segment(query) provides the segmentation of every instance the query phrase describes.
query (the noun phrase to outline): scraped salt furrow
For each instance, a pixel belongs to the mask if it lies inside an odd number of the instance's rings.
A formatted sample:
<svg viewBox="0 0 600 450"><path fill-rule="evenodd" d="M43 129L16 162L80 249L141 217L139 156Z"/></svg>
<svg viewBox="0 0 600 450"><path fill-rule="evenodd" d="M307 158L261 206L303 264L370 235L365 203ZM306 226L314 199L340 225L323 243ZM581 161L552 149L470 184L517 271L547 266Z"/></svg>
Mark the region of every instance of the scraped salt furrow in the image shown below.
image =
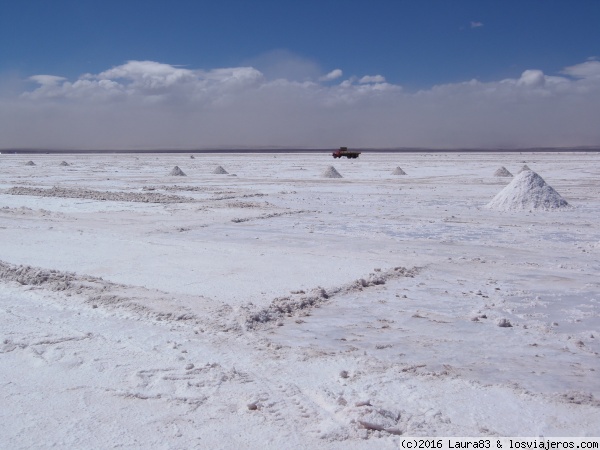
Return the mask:
<svg viewBox="0 0 600 450"><path fill-rule="evenodd" d="M299 315L309 310L329 301L337 295L358 291L371 287L385 284L387 280L404 277L413 277L419 273L420 268L414 267L409 269L402 267L397 267L384 271L377 270L365 278L361 278L350 283L341 286L328 289L318 287L310 291L308 295L303 291L296 292L293 296L279 297L274 299L268 307L255 311L250 311L248 307L243 307L247 310L245 325L247 329L253 329L260 325L284 318L290 316Z"/></svg>
<svg viewBox="0 0 600 450"><path fill-rule="evenodd" d="M48 189L41 188L19 187L9 188L6 193L12 195L23 195L45 197L70 198L86 199L104 201L136 202L145 203L186 203L197 202L193 198L155 193L121 192L98 191L87 189L53 187Z"/></svg>
<svg viewBox="0 0 600 450"><path fill-rule="evenodd" d="M151 191L160 190L177 192L178 191L198 192L211 191L216 189L212 187L200 186L190 186L172 185L166 186L168 185L160 185L158 186L144 186L142 189L145 191Z"/></svg>
<svg viewBox="0 0 600 450"><path fill-rule="evenodd" d="M258 220L261 220L278 217L290 215L310 213L315 211L302 210L297 211L289 211L277 213L265 214L255 217L239 218L235 218L230 221L235 223L239 223ZM253 207L246 204L240 205L239 204L235 207L244 207L242 208Z"/></svg>
<svg viewBox="0 0 600 450"><path fill-rule="evenodd" d="M21 265L13 265L0 260L0 282L15 282L22 286L33 287L63 294L71 298L70 303L79 297L83 302L94 309L100 307L109 310L125 312L134 317L162 321L182 322L194 324L204 324L210 327L220 329L232 329L238 327L230 318L231 308L200 296L179 296L175 298L164 292L141 287L114 283L98 277Z"/></svg>

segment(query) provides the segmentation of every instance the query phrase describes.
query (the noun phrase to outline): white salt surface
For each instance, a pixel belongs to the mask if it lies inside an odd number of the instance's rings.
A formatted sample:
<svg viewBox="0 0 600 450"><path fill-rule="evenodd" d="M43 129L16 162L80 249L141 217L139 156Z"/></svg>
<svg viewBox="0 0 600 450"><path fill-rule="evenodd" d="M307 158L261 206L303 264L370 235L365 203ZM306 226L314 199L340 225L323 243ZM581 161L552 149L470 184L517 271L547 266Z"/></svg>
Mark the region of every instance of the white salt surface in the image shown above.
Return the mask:
<svg viewBox="0 0 600 450"><path fill-rule="evenodd" d="M534 166L574 208L562 213L541 210L506 212L482 207L505 186L505 181L487 176L499 164L517 166L515 154L364 154L357 160L339 162L345 180L323 180L318 170L331 159L330 154L197 155L192 163L188 155L72 155L69 170L59 166L60 156L38 155L34 171L22 167L29 158L19 155L0 155L0 448L390 448L398 448L398 435L445 435L598 436L600 432L600 292L599 154L530 154ZM204 170L219 160L239 176L215 178ZM187 177L165 178L164 170L186 160ZM389 170L399 159L411 177L389 177Z"/></svg>

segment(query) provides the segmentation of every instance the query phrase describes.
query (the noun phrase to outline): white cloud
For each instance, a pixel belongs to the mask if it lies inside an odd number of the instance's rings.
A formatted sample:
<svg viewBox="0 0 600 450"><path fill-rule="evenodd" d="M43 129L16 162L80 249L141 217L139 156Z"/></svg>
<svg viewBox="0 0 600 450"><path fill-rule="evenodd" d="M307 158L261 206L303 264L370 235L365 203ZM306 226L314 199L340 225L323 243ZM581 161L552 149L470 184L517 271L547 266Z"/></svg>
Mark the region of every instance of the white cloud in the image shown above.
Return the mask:
<svg viewBox="0 0 600 450"><path fill-rule="evenodd" d="M339 68L322 77L269 77L252 66L201 70L150 61L130 61L96 74L85 74L75 80L49 75L38 75L28 78L38 86L8 94L8 83L0 87L0 148L20 147L113 148L193 148L223 146L262 146L337 147L342 140L357 146L382 147L420 146L425 147L466 147L600 145L600 132L596 122L600 114L600 62L588 61L565 68L559 75L548 75L536 69L525 70L519 77L484 83L476 80L434 86L417 92L406 92L398 85L386 82L382 75L351 77L336 84L328 82L343 75ZM12 90L22 89L22 84L11 82Z"/></svg>
<svg viewBox="0 0 600 450"><path fill-rule="evenodd" d="M43 86L55 86L61 82L66 80L66 78L57 76L47 75L35 75L30 77L29 76L29 80L33 81Z"/></svg>
<svg viewBox="0 0 600 450"><path fill-rule="evenodd" d="M483 27L484 25L482 22L478 21L471 21L470 23L470 27L472 28L476 28Z"/></svg>
<svg viewBox="0 0 600 450"><path fill-rule="evenodd" d="M282 79L293 81L305 81L318 79L322 73L320 67L313 60L295 54L287 50L279 49L264 53L254 58L247 60L244 63L259 70L269 80Z"/></svg>
<svg viewBox="0 0 600 450"><path fill-rule="evenodd" d="M343 73L341 69L334 69L334 70L323 76L318 79L321 81L330 81L339 78L343 75Z"/></svg>
<svg viewBox="0 0 600 450"><path fill-rule="evenodd" d="M565 68L561 73L574 77L579 78L585 79L592 78L600 78L600 61L592 60L585 61L586 62Z"/></svg>
<svg viewBox="0 0 600 450"><path fill-rule="evenodd" d="M363 76L363 77L359 79L359 83L363 84L372 83L385 83L385 79L383 76L379 75L375 75L373 76Z"/></svg>
<svg viewBox="0 0 600 450"><path fill-rule="evenodd" d="M530 87L540 87L544 86L546 80L543 72L539 70L525 70L522 74L520 78L517 82L518 85Z"/></svg>

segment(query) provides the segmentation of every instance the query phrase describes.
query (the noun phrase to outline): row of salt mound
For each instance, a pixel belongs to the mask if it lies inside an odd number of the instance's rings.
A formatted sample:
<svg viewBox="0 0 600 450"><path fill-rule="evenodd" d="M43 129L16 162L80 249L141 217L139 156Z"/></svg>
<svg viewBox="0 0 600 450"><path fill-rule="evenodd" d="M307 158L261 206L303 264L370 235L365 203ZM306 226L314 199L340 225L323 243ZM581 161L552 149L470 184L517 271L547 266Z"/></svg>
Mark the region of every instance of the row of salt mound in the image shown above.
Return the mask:
<svg viewBox="0 0 600 450"><path fill-rule="evenodd" d="M572 207L565 200L535 172L531 170L525 170L520 173L485 206L486 208L501 211L536 210L553 210Z"/></svg>
<svg viewBox="0 0 600 450"><path fill-rule="evenodd" d="M186 174L177 166L175 166L169 174L169 175L174 176L186 176ZM228 172L221 166L217 166L213 172L215 174L228 174Z"/></svg>
<svg viewBox="0 0 600 450"><path fill-rule="evenodd" d="M332 166L330 166L322 173L322 177L329 178L343 178L341 174ZM400 167L396 167L396 169L391 173L394 175L406 175L406 174Z"/></svg>
<svg viewBox="0 0 600 450"><path fill-rule="evenodd" d="M32 161L28 161L25 165L31 166L35 166L36 164ZM63 161L58 165L63 166L69 166L69 163L65 162L67 161Z"/></svg>
<svg viewBox="0 0 600 450"><path fill-rule="evenodd" d="M494 172L494 176L499 177L512 177L513 175L503 166L502 166ZM526 165L525 165L519 170L518 174L523 173L521 172L532 170Z"/></svg>

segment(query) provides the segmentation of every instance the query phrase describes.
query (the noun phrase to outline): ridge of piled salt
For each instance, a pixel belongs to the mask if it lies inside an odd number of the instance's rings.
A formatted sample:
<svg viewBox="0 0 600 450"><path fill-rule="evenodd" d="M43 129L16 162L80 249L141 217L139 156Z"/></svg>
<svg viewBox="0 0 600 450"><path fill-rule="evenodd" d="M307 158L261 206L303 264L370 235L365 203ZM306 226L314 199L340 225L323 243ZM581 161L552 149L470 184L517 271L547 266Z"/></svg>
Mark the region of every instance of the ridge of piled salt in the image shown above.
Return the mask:
<svg viewBox="0 0 600 450"><path fill-rule="evenodd" d="M406 173L403 169L398 166L399 167L396 167L392 173L392 175L407 175Z"/></svg>
<svg viewBox="0 0 600 450"><path fill-rule="evenodd" d="M212 173L215 174L228 174L228 172L220 165L216 167Z"/></svg>
<svg viewBox="0 0 600 450"><path fill-rule="evenodd" d="M322 174L322 177L331 178L343 178L343 177L333 166L329 166Z"/></svg>
<svg viewBox="0 0 600 450"><path fill-rule="evenodd" d="M500 211L533 210L554 210L564 208L570 208L569 203L565 200L535 172L531 170L525 170L520 173L484 207Z"/></svg>
<svg viewBox="0 0 600 450"><path fill-rule="evenodd" d="M186 174L177 166L175 166L172 170L169 175L174 176L186 176Z"/></svg>
<svg viewBox="0 0 600 450"><path fill-rule="evenodd" d="M513 175L503 166L499 167L494 174L494 176L499 177L512 177Z"/></svg>

